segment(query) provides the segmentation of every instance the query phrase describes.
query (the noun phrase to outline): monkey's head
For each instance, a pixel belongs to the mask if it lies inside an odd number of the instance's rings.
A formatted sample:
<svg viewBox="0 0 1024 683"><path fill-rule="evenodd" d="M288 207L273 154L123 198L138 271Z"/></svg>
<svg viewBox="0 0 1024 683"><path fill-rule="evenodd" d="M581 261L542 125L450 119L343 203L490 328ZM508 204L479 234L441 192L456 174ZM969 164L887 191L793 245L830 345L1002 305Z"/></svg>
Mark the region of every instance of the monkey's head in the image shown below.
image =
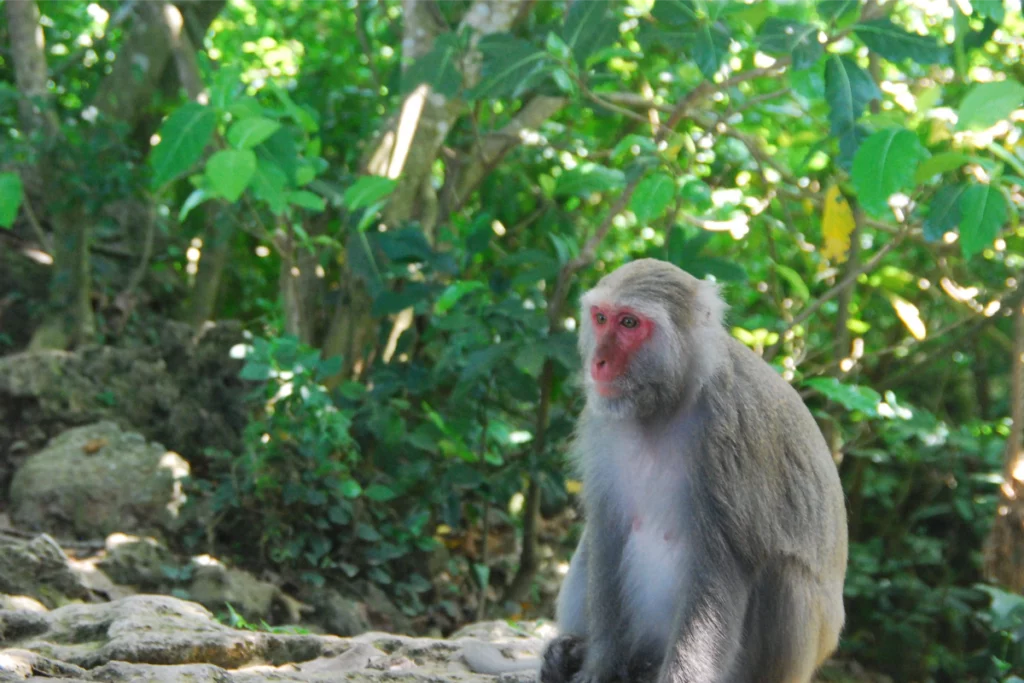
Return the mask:
<svg viewBox="0 0 1024 683"><path fill-rule="evenodd" d="M713 369L723 331L721 322L725 307L714 284L697 279L670 263L653 259L641 259L623 266L606 276L581 298L581 324L579 341L589 405L600 412L623 417L648 417L673 410Z"/></svg>

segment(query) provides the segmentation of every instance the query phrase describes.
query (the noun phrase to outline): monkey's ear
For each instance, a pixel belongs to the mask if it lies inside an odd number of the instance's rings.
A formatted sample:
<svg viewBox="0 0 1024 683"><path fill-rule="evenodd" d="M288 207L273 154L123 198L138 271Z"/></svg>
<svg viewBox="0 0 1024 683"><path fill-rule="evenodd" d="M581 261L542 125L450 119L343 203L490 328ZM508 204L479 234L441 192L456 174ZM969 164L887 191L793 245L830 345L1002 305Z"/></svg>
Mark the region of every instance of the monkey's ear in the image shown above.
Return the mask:
<svg viewBox="0 0 1024 683"><path fill-rule="evenodd" d="M698 314L700 321L708 326L719 326L723 324L728 307L727 303L723 300L718 283L708 280L699 281L696 299Z"/></svg>

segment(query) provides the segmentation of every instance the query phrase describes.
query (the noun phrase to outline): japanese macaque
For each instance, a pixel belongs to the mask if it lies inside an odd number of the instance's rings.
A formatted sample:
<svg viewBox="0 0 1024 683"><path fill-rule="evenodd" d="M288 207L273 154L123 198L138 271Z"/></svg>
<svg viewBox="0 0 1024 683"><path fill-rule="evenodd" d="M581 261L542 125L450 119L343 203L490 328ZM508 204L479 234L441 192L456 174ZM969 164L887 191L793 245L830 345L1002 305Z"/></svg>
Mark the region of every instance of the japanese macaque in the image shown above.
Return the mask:
<svg viewBox="0 0 1024 683"><path fill-rule="evenodd" d="M842 594L847 562L846 511L838 474L817 424L795 390L756 354L731 337L721 323L725 308L716 287L664 262L644 258L615 270L583 296L579 342L587 400L573 447L581 477L585 527L559 595L556 610L560 635L547 646L542 661L534 663L542 683L603 683L648 680L663 683L805 683L836 648L845 617ZM488 673L522 668L526 663L485 657L477 650L469 664Z"/></svg>

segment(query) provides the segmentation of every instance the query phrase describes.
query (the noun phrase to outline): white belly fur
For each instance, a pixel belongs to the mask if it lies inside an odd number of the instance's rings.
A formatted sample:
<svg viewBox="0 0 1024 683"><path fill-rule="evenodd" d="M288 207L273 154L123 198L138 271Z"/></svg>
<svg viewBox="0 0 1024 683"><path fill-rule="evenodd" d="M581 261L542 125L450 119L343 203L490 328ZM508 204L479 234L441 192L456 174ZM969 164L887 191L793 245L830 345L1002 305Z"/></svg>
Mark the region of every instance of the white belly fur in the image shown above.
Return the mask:
<svg viewBox="0 0 1024 683"><path fill-rule="evenodd" d="M622 586L626 604L633 608L628 611L639 618L632 619L630 627L636 641L654 643L662 646L670 638L677 607L684 570L685 555L683 543L677 530L674 537L654 520L647 519L640 522L640 528L631 532L623 550L622 565Z"/></svg>
<svg viewBox="0 0 1024 683"><path fill-rule="evenodd" d="M632 615L630 630L636 644L654 644L660 647L670 639L682 587L685 583L688 562L686 521L682 512L685 508L685 468L678 455L678 444L668 439L649 441L641 448L636 448L637 439L631 448L621 448L613 457L615 477L610 490L614 505L630 522L630 530L624 545L621 563L622 592L628 614ZM671 503L666 510L666 500Z"/></svg>

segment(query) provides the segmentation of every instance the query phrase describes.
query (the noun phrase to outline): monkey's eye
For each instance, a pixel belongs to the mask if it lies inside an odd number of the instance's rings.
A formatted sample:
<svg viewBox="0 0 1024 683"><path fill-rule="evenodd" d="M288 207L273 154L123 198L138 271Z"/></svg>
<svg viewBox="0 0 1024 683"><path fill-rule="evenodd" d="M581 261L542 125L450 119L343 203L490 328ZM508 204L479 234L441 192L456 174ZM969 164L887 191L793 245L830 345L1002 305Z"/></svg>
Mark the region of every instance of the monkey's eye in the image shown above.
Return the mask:
<svg viewBox="0 0 1024 683"><path fill-rule="evenodd" d="M606 323L607 319L605 314L599 312L595 314L595 319L598 325L602 325Z"/></svg>
<svg viewBox="0 0 1024 683"><path fill-rule="evenodd" d="M639 322L635 317L626 315L622 318L620 322L622 326L628 329L634 328L638 326Z"/></svg>

